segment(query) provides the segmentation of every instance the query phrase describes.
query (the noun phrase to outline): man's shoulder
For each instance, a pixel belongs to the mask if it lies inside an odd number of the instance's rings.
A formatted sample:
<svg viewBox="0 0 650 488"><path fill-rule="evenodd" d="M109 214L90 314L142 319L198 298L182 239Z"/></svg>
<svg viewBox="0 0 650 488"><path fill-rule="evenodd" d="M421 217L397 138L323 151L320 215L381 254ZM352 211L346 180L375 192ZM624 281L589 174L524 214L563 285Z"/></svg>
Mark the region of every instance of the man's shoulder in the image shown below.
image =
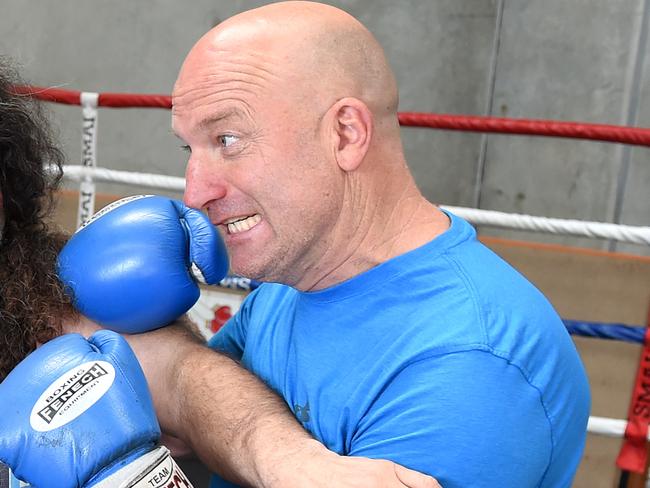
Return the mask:
<svg viewBox="0 0 650 488"><path fill-rule="evenodd" d="M246 297L245 302L249 302L252 304L259 304L271 302L280 302L295 297L298 292L289 286L277 283L263 283L259 286Z"/></svg>
<svg viewBox="0 0 650 488"><path fill-rule="evenodd" d="M530 280L504 259L479 241L474 241L458 247L445 254L445 259L450 268L458 279L458 283L463 289L469 304L474 306L487 329L502 325L512 329L526 325L534 327L552 325L557 328L562 325L558 315L547 298Z"/></svg>
<svg viewBox="0 0 650 488"><path fill-rule="evenodd" d="M298 292L294 289L288 286L276 283L263 283L246 297L243 302L238 315L248 322L252 321L257 317L264 317L265 322L269 322L273 317L281 314L290 307L295 300Z"/></svg>

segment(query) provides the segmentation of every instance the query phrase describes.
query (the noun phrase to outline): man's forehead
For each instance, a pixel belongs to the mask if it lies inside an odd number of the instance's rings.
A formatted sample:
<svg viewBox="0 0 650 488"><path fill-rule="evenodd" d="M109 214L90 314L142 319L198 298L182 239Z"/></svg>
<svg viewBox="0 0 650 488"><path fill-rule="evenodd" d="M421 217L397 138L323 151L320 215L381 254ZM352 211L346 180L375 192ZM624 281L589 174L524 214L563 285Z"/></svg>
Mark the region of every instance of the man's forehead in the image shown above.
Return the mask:
<svg viewBox="0 0 650 488"><path fill-rule="evenodd" d="M198 123L193 112L197 109L203 110L207 108L213 113L218 110L219 114L213 118L239 117L250 116L252 112L258 112L260 103L268 105L272 102L286 99L293 93L297 93L306 85L301 81L305 74L293 64L262 50L237 50L212 48L205 53L193 54L182 67L172 93L172 117L178 116L184 119L192 118L191 126L197 127ZM286 87L293 87L289 92Z"/></svg>
<svg viewBox="0 0 650 488"><path fill-rule="evenodd" d="M231 62L258 66L270 72L281 70L285 64L290 63L298 58L297 54L309 48L306 44L309 38L309 31L298 31L290 24L286 24L286 19L282 22L275 21L262 17L250 16L250 11L225 21L208 32L197 41L188 54L181 68L179 80L209 63L226 62Z"/></svg>
<svg viewBox="0 0 650 488"><path fill-rule="evenodd" d="M182 123L182 127L191 128L190 130L207 131L222 123L230 123L249 120L250 118L248 111L241 107L232 105L212 109L207 113L200 115L190 112L190 118L193 120L188 120ZM179 138L180 123L177 112L172 111L172 130Z"/></svg>
<svg viewBox="0 0 650 488"><path fill-rule="evenodd" d="M212 47L211 49L193 50L188 56L182 66L172 92L172 98L182 97L187 92L210 84L214 86L231 82L241 82L249 85L252 89L256 83L262 85L276 81L281 81L294 71L287 65L286 56L267 49L247 49L243 47L234 49Z"/></svg>
<svg viewBox="0 0 650 488"><path fill-rule="evenodd" d="M216 111L204 117L198 121L197 126L200 129L207 129L221 122L246 118L244 111L237 107L228 107L224 109Z"/></svg>

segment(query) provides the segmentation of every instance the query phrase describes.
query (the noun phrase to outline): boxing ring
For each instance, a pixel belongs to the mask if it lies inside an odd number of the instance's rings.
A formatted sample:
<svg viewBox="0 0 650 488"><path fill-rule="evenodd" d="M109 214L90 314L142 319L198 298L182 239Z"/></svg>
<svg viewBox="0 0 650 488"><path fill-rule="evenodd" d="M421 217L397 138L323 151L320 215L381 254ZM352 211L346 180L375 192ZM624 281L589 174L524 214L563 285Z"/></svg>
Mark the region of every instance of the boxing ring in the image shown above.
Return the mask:
<svg viewBox="0 0 650 488"><path fill-rule="evenodd" d="M154 174L112 170L97 165L96 149L98 133L97 124L99 111L102 107L171 109L171 97L164 95L123 94L115 93L91 93L50 88L28 87L16 87L17 92L49 102L82 106L81 124L82 140L81 165L64 165L64 178L79 183L79 193L77 225L82 225L95 212L96 182L107 182L155 189L183 192L185 183L183 178ZM629 324L580 321L563 319L567 329L572 336L636 344L642 346L634 390L630 394L630 405L627 419L590 416L587 431L593 435L624 439L616 464L622 470L621 487L627 486L628 478L639 477L647 478L647 462L650 416L650 313L646 324ZM454 115L415 113L399 113L399 121L402 126L487 133L570 138L650 147L650 129L598 124ZM650 227L623 225L608 223L543 217L445 205L440 206L476 225L607 240L650 246ZM190 313L196 320L211 321L213 333L235 311L245 292L255 288L257 283L238 277L227 277L220 285L244 291L229 303L216 308L203 298L214 291L203 289L203 297Z"/></svg>

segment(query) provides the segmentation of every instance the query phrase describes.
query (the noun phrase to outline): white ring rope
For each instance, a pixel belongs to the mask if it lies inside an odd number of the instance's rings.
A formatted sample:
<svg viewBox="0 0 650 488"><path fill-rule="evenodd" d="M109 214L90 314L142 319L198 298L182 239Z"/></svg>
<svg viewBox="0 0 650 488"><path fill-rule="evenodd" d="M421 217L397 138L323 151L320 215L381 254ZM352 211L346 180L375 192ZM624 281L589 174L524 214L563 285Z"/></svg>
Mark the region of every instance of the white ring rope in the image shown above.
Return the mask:
<svg viewBox="0 0 650 488"><path fill-rule="evenodd" d="M68 165L64 165L64 178L76 181L80 181L89 176L98 181L110 182L169 190L184 192L185 184L185 179L180 177L175 177L156 174L131 172L114 170L100 167L94 168L90 168L82 166Z"/></svg>
<svg viewBox="0 0 650 488"><path fill-rule="evenodd" d="M590 416L588 420L587 432L598 435L620 438L624 436L627 424L626 420L615 419L602 417ZM646 437L650 442L650 432Z"/></svg>
<svg viewBox="0 0 650 488"><path fill-rule="evenodd" d="M650 245L650 227L633 226L599 222L551 218L501 212L496 211L447 206L440 206L477 225L487 225L515 229L549 233L615 240L621 242Z"/></svg>
<svg viewBox="0 0 650 488"><path fill-rule="evenodd" d="M609 239L621 242L650 245L650 227L635 226L598 222L551 218L509 213L494 211L442 205L441 208L446 209L476 225L486 225L505 228L604 239ZM184 178L167 176L156 174L130 172L114 170L99 167L93 168L71 165L64 165L64 176L68 179L79 181L89 177L99 181L110 182L184 192L185 184Z"/></svg>

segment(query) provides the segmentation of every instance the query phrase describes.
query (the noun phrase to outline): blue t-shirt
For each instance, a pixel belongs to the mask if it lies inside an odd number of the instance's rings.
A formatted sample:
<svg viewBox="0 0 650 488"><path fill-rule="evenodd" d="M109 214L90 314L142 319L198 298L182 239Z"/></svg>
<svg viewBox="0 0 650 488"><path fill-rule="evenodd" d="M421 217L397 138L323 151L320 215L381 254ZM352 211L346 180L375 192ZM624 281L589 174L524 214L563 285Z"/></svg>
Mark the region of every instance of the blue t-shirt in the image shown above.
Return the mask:
<svg viewBox="0 0 650 488"><path fill-rule="evenodd" d="M539 487L558 488L570 486L583 451L590 401L588 382L577 351L558 315L542 294L520 274L477 240L473 227L452 214L450 229L424 246L394 258L351 279L322 291L302 292L280 284L265 284L249 295L238 313L210 340L210 346L234 356L284 398L302 425L327 447L340 454L388 459L436 477L444 488L490 487L513 488ZM215 477L212 486L233 486Z"/></svg>

